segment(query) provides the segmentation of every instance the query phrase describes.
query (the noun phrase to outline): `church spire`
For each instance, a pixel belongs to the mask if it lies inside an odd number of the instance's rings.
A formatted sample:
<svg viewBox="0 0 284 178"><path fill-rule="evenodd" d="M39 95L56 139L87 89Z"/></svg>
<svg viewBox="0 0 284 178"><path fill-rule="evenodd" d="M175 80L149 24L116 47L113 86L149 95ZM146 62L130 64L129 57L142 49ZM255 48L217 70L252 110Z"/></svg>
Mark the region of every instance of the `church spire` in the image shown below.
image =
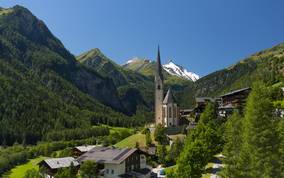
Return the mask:
<svg viewBox="0 0 284 178"><path fill-rule="evenodd" d="M162 81L163 79L162 68L160 56L160 49L158 44L158 48L157 61L156 72L156 76L160 78Z"/></svg>

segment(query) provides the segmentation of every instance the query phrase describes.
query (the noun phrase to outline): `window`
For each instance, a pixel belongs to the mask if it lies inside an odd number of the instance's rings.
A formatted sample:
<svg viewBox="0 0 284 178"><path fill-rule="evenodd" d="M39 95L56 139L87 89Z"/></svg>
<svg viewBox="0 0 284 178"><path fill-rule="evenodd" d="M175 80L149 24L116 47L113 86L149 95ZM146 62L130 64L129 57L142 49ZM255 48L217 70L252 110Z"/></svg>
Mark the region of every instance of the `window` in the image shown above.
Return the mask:
<svg viewBox="0 0 284 178"><path fill-rule="evenodd" d="M106 169L106 173L108 174L109 173L109 169Z"/></svg>
<svg viewBox="0 0 284 178"><path fill-rule="evenodd" d="M173 108L169 107L169 118L173 117L172 116L172 109Z"/></svg>
<svg viewBox="0 0 284 178"><path fill-rule="evenodd" d="M176 112L177 109L174 105L173 110L173 118L176 118L177 110Z"/></svg>
<svg viewBox="0 0 284 178"><path fill-rule="evenodd" d="M114 174L114 170L111 170L111 174Z"/></svg>

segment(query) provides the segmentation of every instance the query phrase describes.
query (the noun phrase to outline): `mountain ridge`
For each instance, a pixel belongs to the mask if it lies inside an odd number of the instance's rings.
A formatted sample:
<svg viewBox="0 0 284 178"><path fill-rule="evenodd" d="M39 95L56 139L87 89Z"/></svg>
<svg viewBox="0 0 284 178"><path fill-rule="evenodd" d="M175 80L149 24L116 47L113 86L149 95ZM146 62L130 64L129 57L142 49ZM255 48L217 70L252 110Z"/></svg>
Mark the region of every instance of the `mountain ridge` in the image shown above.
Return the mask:
<svg viewBox="0 0 284 178"><path fill-rule="evenodd" d="M143 58L134 57L126 62L126 63L122 65L125 69L126 68L133 70L137 72L140 72L145 75L153 75L153 72L149 72L149 70L154 70L153 65L155 65L155 61L149 59ZM175 76L192 81L195 81L199 79L199 77L198 75L194 73L189 71L182 66L178 65L173 62L173 60L170 60L169 63L164 64L162 65L164 70L165 71L169 74Z"/></svg>

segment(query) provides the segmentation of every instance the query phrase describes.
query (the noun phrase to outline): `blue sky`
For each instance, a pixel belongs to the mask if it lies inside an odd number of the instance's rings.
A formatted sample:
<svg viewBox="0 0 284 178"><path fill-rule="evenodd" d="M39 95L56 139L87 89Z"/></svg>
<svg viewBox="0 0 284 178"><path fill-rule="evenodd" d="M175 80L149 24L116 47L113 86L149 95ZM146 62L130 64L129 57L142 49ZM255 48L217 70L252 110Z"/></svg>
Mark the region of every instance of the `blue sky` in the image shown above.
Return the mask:
<svg viewBox="0 0 284 178"><path fill-rule="evenodd" d="M175 62L202 76L219 69L229 66L251 54L260 50L271 47L279 43L284 42L284 0L278 0L167 0L84 0L80 1L62 0L28 0L24 1L18 0L0 0L0 7L10 7L17 4L27 7L32 13L45 22L54 35L58 37L69 51L75 55L77 55L90 49L98 47L109 57L120 64L135 56L156 59L157 45L160 44L162 61L164 64L171 58Z"/></svg>

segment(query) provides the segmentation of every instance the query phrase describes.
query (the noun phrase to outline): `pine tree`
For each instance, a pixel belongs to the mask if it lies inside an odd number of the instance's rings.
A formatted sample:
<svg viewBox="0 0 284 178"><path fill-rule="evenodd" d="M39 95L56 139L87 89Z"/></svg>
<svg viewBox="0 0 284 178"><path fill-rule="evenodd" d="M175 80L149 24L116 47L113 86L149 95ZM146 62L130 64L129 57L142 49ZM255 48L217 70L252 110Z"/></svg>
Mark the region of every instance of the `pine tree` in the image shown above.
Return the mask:
<svg viewBox="0 0 284 178"><path fill-rule="evenodd" d="M277 134L275 130L275 120L273 117L273 107L270 95L269 89L260 83L256 83L253 88L253 90L249 96L247 104L243 126L244 126L243 138L243 142L240 155L240 159L238 162L241 175L240 177L279 177L277 170L278 170L277 165L277 148L278 143Z"/></svg>
<svg viewBox="0 0 284 178"><path fill-rule="evenodd" d="M223 154L227 157L224 161L225 165L226 165L223 171L222 172L222 177L235 178L241 177L240 176L240 170L239 170L237 162L239 161L240 152L242 141L242 135L241 137L242 131L242 117L238 113L234 113L228 120L226 124L225 136L225 140L226 144L224 146Z"/></svg>
<svg viewBox="0 0 284 178"><path fill-rule="evenodd" d="M280 177L284 177L284 121L283 119L279 122L277 132L278 130L278 137L280 142L279 145L278 153L279 157L278 156L279 164L279 168L278 172L280 173Z"/></svg>

